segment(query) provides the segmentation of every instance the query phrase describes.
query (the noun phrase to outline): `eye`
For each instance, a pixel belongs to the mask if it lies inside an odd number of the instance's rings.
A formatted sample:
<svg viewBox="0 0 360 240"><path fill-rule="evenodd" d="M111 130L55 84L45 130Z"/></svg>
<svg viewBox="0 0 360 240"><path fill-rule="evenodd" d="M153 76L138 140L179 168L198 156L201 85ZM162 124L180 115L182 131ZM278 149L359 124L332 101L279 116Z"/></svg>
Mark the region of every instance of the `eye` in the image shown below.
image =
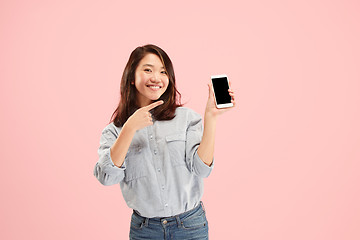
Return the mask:
<svg viewBox="0 0 360 240"><path fill-rule="evenodd" d="M147 68L148 69L144 69L145 72L151 72L151 69Z"/></svg>
<svg viewBox="0 0 360 240"><path fill-rule="evenodd" d="M167 76L167 72L165 71L160 72L163 74L166 74Z"/></svg>

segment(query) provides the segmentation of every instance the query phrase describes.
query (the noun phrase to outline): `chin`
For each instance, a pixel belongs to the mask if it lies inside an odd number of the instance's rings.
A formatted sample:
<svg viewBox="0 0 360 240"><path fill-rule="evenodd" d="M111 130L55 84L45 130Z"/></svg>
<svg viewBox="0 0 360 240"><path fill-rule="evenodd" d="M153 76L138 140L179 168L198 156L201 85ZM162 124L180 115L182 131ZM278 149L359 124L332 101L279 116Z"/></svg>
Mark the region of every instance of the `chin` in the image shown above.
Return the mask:
<svg viewBox="0 0 360 240"><path fill-rule="evenodd" d="M150 100L155 101L156 101L160 100L160 96L159 98L154 98Z"/></svg>
<svg viewBox="0 0 360 240"><path fill-rule="evenodd" d="M158 96L154 96L148 98L151 99L153 101L159 100L162 95Z"/></svg>

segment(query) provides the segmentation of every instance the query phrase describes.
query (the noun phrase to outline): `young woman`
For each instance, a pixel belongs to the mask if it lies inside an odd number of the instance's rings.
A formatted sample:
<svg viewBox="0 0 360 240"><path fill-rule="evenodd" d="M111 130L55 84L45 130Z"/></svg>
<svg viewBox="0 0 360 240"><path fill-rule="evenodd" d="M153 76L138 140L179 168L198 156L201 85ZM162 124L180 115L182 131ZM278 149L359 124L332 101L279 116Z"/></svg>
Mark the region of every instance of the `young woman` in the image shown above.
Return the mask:
<svg viewBox="0 0 360 240"><path fill-rule="evenodd" d="M94 169L94 175L104 185L120 184L123 196L128 206L134 210L131 218L130 231L130 239L208 239L208 224L201 198L203 194L203 178L208 177L213 167L213 155L217 117L229 109L216 109L212 87L208 84L209 94L204 117L204 131L202 127L202 119L200 115L190 109L183 107L180 101L180 94L176 89L174 69L171 61L167 54L160 48L154 45L146 45L137 48L132 52L123 73L120 90L121 98L118 106L112 116L110 123L103 129L98 150L99 158ZM234 93L230 88L229 93L235 106Z"/></svg>

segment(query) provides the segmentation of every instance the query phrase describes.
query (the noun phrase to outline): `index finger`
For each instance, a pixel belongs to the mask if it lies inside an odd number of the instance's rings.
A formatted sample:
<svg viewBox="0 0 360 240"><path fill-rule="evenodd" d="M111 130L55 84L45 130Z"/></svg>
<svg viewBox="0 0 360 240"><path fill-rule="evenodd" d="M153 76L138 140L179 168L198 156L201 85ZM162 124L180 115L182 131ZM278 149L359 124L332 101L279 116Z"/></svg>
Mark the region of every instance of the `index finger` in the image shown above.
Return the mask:
<svg viewBox="0 0 360 240"><path fill-rule="evenodd" d="M164 103L164 101L162 100L158 101L157 101L148 105L148 106L143 107L143 109L146 109L144 110L149 111L154 108Z"/></svg>

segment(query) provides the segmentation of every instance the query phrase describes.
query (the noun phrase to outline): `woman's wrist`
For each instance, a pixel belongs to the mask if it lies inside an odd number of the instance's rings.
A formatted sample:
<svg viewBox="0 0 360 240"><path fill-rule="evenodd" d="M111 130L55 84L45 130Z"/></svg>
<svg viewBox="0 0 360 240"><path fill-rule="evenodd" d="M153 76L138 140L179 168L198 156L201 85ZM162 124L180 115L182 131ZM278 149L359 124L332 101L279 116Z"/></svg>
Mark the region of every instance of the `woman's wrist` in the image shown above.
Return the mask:
<svg viewBox="0 0 360 240"><path fill-rule="evenodd" d="M131 126L131 123L130 126L128 122L125 122L122 129L123 131L133 134L135 134L136 130L135 128Z"/></svg>
<svg viewBox="0 0 360 240"><path fill-rule="evenodd" d="M205 121L215 122L216 123L218 116L219 115L211 111L206 111L204 115L204 121Z"/></svg>

